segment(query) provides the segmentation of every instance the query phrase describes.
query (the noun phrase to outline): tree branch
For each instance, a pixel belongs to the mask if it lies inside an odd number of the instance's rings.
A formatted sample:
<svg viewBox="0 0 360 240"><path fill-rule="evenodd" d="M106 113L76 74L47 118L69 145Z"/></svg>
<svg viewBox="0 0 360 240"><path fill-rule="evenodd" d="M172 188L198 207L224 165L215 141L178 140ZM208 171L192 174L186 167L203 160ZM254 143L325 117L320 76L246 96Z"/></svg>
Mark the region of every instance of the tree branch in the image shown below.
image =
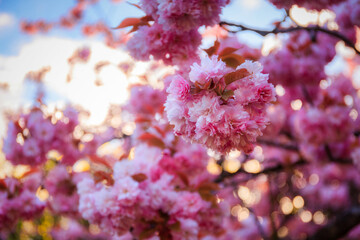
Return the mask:
<svg viewBox="0 0 360 240"><path fill-rule="evenodd" d="M268 140L264 139L259 139L256 141L260 144L275 147L281 148L287 150L298 152L299 150L298 146L290 144L285 144Z"/></svg>
<svg viewBox="0 0 360 240"><path fill-rule="evenodd" d="M303 30L310 32L322 32L338 39L343 41L347 46L353 49L356 53L356 54L360 55L360 51L356 48L355 44L346 37L337 31L331 30L318 26L309 26L305 27L299 26L286 28L282 28L276 27L272 30L263 30L257 29L250 27L245 26L241 24L230 23L225 21L222 21L218 24L221 26L226 30L234 33L242 31L251 31L257 33L262 36L265 36L269 34L286 33ZM235 30L230 30L225 27L226 26L236 27L240 29Z"/></svg>
<svg viewBox="0 0 360 240"><path fill-rule="evenodd" d="M233 177L241 173L243 173L248 175L257 176L263 174L267 174L271 173L278 172L297 166L303 165L307 163L304 159L299 159L298 161L292 164L287 165L279 164L275 166L267 168L257 173L250 173L245 171L244 169L240 168L236 172L232 173L231 173L224 171L215 179L216 184L217 183L219 183L223 181L228 178Z"/></svg>
<svg viewBox="0 0 360 240"><path fill-rule="evenodd" d="M328 144L325 144L324 148L327 155L327 156L331 162L334 162L342 164L353 164L353 163L352 159L346 158L336 158L334 157Z"/></svg>
<svg viewBox="0 0 360 240"><path fill-rule="evenodd" d="M332 240L336 240L341 238L347 235L350 230L360 223L360 206L355 206L341 213L326 225L320 229L312 236L307 238L307 240L316 240L321 239Z"/></svg>

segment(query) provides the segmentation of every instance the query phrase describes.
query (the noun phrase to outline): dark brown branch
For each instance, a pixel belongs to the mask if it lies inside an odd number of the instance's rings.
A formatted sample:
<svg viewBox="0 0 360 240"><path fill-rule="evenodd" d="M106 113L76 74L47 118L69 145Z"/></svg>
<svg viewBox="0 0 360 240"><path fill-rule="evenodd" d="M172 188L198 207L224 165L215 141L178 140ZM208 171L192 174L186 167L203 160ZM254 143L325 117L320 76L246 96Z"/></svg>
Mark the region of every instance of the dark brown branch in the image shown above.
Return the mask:
<svg viewBox="0 0 360 240"><path fill-rule="evenodd" d="M314 106L314 104L308 91L305 85L303 84L302 83L301 87L305 100L312 106Z"/></svg>
<svg viewBox="0 0 360 240"><path fill-rule="evenodd" d="M247 206L247 208L249 211L249 212L253 214L254 220L255 223L257 227L262 238L262 239L267 240L269 239L266 234L256 214L255 215L255 211L251 208Z"/></svg>
<svg viewBox="0 0 360 240"><path fill-rule="evenodd" d="M356 130L354 133L355 138L356 137L360 137L360 130Z"/></svg>
<svg viewBox="0 0 360 240"><path fill-rule="evenodd" d="M336 158L334 157L328 144L325 144L324 149L325 147L325 151L327 155L327 156L331 162L334 162L342 164L353 164L353 163L352 159L344 158Z"/></svg>
<svg viewBox="0 0 360 240"><path fill-rule="evenodd" d="M350 231L353 228L357 225L360 224L360 206L356 206L342 212L326 225L320 229L312 236L307 238L307 240L316 240L320 239L333 240L339 239L347 235Z"/></svg>
<svg viewBox="0 0 360 240"><path fill-rule="evenodd" d="M285 144L268 140L263 139L259 139L256 141L260 144L275 147L281 148L287 150L294 151L298 152L299 150L298 146L290 144Z"/></svg>
<svg viewBox="0 0 360 240"><path fill-rule="evenodd" d="M228 178L233 177L241 173L249 175L256 176L263 174L268 174L276 172L278 172L298 166L303 165L307 163L304 159L299 159L298 161L292 164L288 165L279 164L275 166L267 168L257 173L250 173L241 168L239 168L239 170L233 173L231 173L224 171L215 179L216 184L217 183L219 183L223 181Z"/></svg>
<svg viewBox="0 0 360 240"><path fill-rule="evenodd" d="M360 55L360 51L356 48L355 44L346 37L337 31L331 30L318 26L309 26L305 27L299 26L286 28L282 28L276 27L272 30L261 30L250 27L245 26L241 24L230 23L228 22L223 21L218 24L221 26L226 30L234 33L242 31L251 31L260 34L261 36L265 36L269 34L286 33L302 30L304 30L310 32L322 32L338 39L343 41L347 46L352 48L359 55ZM238 29L234 31L232 30L227 29L225 26L237 27Z"/></svg>

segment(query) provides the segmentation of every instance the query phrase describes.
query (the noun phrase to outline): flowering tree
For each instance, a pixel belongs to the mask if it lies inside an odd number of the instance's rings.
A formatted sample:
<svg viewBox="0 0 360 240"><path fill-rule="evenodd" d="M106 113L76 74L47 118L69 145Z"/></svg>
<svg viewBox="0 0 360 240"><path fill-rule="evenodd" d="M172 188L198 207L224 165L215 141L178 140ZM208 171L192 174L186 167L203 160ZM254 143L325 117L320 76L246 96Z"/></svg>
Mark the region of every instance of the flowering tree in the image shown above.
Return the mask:
<svg viewBox="0 0 360 240"><path fill-rule="evenodd" d="M218 239L360 239L360 133L358 113L360 109L359 87L352 76L360 60L358 46L360 19L360 0L302 1L269 0L277 7L285 10L286 14L283 21L274 23L274 29L262 30L235 23L221 21L219 15L229 0L187 1L143 0L133 5L144 12L144 17L124 19L116 29L131 29L126 35L101 23L85 24L81 21L83 13L95 1L79 0L70 13L56 22L23 22L21 28L28 33L45 32L59 26L69 28L82 23L84 35L103 34L108 45L115 48L125 46L134 60L118 65L129 76L135 61L152 61L152 65L142 84L132 85L130 98L125 106L114 106L100 129L89 129L81 124L78 117L84 112L69 105L63 109L50 110L42 100L44 92L39 91L36 104L31 108L9 116L9 122L2 149L7 159L15 166L26 165L26 171L20 176L8 176L0 181L0 239ZM294 5L317 11L326 9L337 14L332 24L301 26L293 19L289 11ZM235 32L252 31L261 35L276 34L282 39L282 44L265 54L238 41ZM353 53L346 61L349 66L348 74L328 75L324 69L336 56L336 47L342 41ZM92 49L82 48L69 58L70 66L88 61ZM200 49L201 40L209 35L217 37L210 48ZM46 72L47 68L29 74L27 78L39 83ZM94 69L97 73L110 62L99 62ZM165 75L157 74L157 70L170 67L171 71ZM121 124L113 124L120 115L122 119ZM201 35L199 27L209 27ZM156 76L156 82L148 80L151 75ZM135 131L126 130L135 123ZM110 151L105 148L114 144Z"/></svg>

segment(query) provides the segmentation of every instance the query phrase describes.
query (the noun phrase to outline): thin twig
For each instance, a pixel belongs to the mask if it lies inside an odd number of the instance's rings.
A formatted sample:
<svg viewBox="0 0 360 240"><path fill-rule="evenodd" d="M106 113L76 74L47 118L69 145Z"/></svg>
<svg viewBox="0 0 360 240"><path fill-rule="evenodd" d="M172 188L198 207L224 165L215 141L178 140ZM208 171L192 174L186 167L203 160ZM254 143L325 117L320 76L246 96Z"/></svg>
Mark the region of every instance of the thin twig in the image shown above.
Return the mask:
<svg viewBox="0 0 360 240"><path fill-rule="evenodd" d="M258 139L257 142L261 144L270 146L274 147L283 148L283 149L293 151L298 152L299 150L298 146L291 144L285 144L273 141L262 139Z"/></svg>
<svg viewBox="0 0 360 240"><path fill-rule="evenodd" d="M303 84L302 83L301 87L305 100L312 106L314 106L314 104L308 91L305 85Z"/></svg>
<svg viewBox="0 0 360 240"><path fill-rule="evenodd" d="M255 215L255 211L252 208L248 207L246 208L250 211L249 212L253 214L254 220L257 227L259 231L262 238L262 239L267 240L269 239L266 234L256 214Z"/></svg>

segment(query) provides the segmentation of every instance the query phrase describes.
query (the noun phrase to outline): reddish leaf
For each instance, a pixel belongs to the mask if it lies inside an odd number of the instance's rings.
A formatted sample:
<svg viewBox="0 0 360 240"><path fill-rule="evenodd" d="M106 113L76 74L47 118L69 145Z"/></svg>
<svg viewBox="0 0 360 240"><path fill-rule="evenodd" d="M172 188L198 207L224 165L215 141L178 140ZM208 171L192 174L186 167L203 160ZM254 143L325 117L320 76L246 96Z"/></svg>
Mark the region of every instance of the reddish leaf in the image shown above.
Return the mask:
<svg viewBox="0 0 360 240"><path fill-rule="evenodd" d="M155 113L155 109L154 109L153 105L148 104L144 104L144 107L147 112L151 113Z"/></svg>
<svg viewBox="0 0 360 240"><path fill-rule="evenodd" d="M216 233L215 231L215 236L219 237L225 233L227 231L224 229L217 229Z"/></svg>
<svg viewBox="0 0 360 240"><path fill-rule="evenodd" d="M88 155L88 157L92 162L104 165L109 168L111 169L111 165L103 158L100 157L96 155Z"/></svg>
<svg viewBox="0 0 360 240"><path fill-rule="evenodd" d="M132 3L128 2L127 3L129 4L136 7L137 8L141 10L141 7L137 4Z"/></svg>
<svg viewBox="0 0 360 240"><path fill-rule="evenodd" d="M183 182L186 186L189 186L189 180L186 174L185 174L181 172L176 172L179 177Z"/></svg>
<svg viewBox="0 0 360 240"><path fill-rule="evenodd" d="M23 173L19 178L21 179L30 175L39 171L39 169L37 168L34 168L30 169L30 170Z"/></svg>
<svg viewBox="0 0 360 240"><path fill-rule="evenodd" d="M6 190L7 188L7 186L4 180L5 179L0 179L0 190Z"/></svg>
<svg viewBox="0 0 360 240"><path fill-rule="evenodd" d="M213 82L211 79L210 81L208 81L204 84L200 84L197 82L195 82L195 87L199 89L209 89Z"/></svg>
<svg viewBox="0 0 360 240"><path fill-rule="evenodd" d="M94 173L94 178L96 183L101 182L105 180L106 181L108 185L113 185L114 183L114 179L113 179L111 174L103 171L98 171Z"/></svg>
<svg viewBox="0 0 360 240"><path fill-rule="evenodd" d="M119 157L118 161L119 159L120 161L126 159L127 159L128 155L128 153L124 153Z"/></svg>
<svg viewBox="0 0 360 240"><path fill-rule="evenodd" d="M213 182L205 182L201 183L198 187L199 191L200 190L215 191L220 189L219 188L218 184L217 184Z"/></svg>
<svg viewBox="0 0 360 240"><path fill-rule="evenodd" d="M158 126L154 125L153 128L164 137L165 137L166 133Z"/></svg>
<svg viewBox="0 0 360 240"><path fill-rule="evenodd" d="M229 73L224 76L226 85L228 85L236 81L245 77L249 76L250 74L247 70L242 68L242 69L237 70Z"/></svg>
<svg viewBox="0 0 360 240"><path fill-rule="evenodd" d="M153 21L153 20L152 16L150 16L146 15L146 16L140 18L141 22L146 22Z"/></svg>
<svg viewBox="0 0 360 240"><path fill-rule="evenodd" d="M110 63L109 61L101 61L97 63L94 68L95 72L98 72L96 73L100 72L100 70L104 67L111 64Z"/></svg>
<svg viewBox="0 0 360 240"><path fill-rule="evenodd" d="M204 190L200 190L198 191L202 199L209 202L212 202L214 197L216 197L208 191Z"/></svg>
<svg viewBox="0 0 360 240"><path fill-rule="evenodd" d="M228 55L221 57L221 60L226 63L227 66L233 68L235 68L241 64L245 61L244 57L241 56L236 54L228 54Z"/></svg>
<svg viewBox="0 0 360 240"><path fill-rule="evenodd" d="M224 91L224 87L227 87L222 84L219 84L215 86L214 91L218 94L216 95L221 96L222 95Z"/></svg>
<svg viewBox="0 0 360 240"><path fill-rule="evenodd" d="M138 117L135 119L135 123L142 123L151 122L151 119L142 117Z"/></svg>
<svg viewBox="0 0 360 240"><path fill-rule="evenodd" d="M200 92L202 90L200 88L196 87L191 87L190 90L191 95L192 94L196 94Z"/></svg>
<svg viewBox="0 0 360 240"><path fill-rule="evenodd" d="M139 140L145 141L148 145L155 146L161 148L165 148L165 144L161 139L154 135L150 133L145 133L138 137Z"/></svg>
<svg viewBox="0 0 360 240"><path fill-rule="evenodd" d="M209 55L207 56L211 56L215 54L219 48L220 46L220 44L218 40L217 39L214 43L214 46L211 47L207 49L204 49L204 51Z"/></svg>
<svg viewBox="0 0 360 240"><path fill-rule="evenodd" d="M174 231L179 232L181 229L181 225L179 221L174 222L176 223L170 225L169 228Z"/></svg>
<svg viewBox="0 0 360 240"><path fill-rule="evenodd" d="M157 230L156 228L151 228L146 230L145 230L141 232L139 236L139 240L147 239L154 235Z"/></svg>
<svg viewBox="0 0 360 240"><path fill-rule="evenodd" d="M135 181L140 182L144 181L148 178L147 177L146 175L142 173L140 173L132 175L132 177Z"/></svg>
<svg viewBox="0 0 360 240"><path fill-rule="evenodd" d="M149 23L148 22L153 20L154 19L150 16L145 16L141 18L140 19L140 23L133 25L133 28L127 33L131 33L134 32L138 30L140 26L144 26L145 25L149 26Z"/></svg>
<svg viewBox="0 0 360 240"><path fill-rule="evenodd" d="M116 27L113 29L127 28L125 27L133 26L137 25L141 23L141 19L139 18L127 18L125 19Z"/></svg>
<svg viewBox="0 0 360 240"><path fill-rule="evenodd" d="M236 48L228 47L224 49L219 53L219 58L220 58L233 53L237 51L238 49Z"/></svg>
<svg viewBox="0 0 360 240"><path fill-rule="evenodd" d="M210 182L202 182L198 187L198 191L203 200L210 202L214 205L218 204L217 203L216 195L212 192L215 191L219 189L219 187L216 183Z"/></svg>

